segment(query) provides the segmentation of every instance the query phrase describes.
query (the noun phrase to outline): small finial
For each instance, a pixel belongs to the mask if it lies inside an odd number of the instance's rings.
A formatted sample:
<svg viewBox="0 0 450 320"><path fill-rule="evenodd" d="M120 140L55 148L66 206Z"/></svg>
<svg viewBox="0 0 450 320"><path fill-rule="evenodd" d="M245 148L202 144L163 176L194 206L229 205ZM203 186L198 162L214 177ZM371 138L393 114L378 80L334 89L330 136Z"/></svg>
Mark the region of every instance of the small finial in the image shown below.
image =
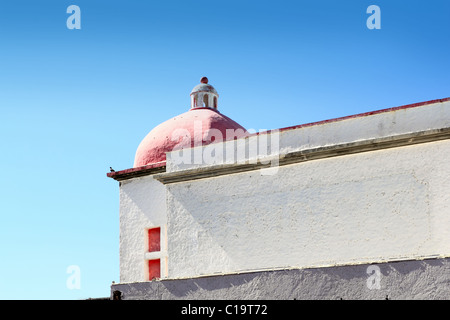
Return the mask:
<svg viewBox="0 0 450 320"><path fill-rule="evenodd" d="M207 84L208 82L208 78L206 77L202 77L200 81L202 83Z"/></svg>

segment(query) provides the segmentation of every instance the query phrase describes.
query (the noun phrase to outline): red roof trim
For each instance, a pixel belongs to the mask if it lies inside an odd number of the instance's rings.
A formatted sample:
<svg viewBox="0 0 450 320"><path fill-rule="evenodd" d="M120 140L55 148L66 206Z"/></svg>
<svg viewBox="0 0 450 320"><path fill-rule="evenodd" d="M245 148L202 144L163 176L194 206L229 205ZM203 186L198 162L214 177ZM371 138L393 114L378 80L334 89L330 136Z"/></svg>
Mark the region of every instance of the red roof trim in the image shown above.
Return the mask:
<svg viewBox="0 0 450 320"><path fill-rule="evenodd" d="M166 161L161 161L163 162L160 162L144 166L117 171L107 173L107 177L109 177L115 179L122 177L127 175L132 176L136 173L146 171L151 171L152 169L161 168L166 166Z"/></svg>

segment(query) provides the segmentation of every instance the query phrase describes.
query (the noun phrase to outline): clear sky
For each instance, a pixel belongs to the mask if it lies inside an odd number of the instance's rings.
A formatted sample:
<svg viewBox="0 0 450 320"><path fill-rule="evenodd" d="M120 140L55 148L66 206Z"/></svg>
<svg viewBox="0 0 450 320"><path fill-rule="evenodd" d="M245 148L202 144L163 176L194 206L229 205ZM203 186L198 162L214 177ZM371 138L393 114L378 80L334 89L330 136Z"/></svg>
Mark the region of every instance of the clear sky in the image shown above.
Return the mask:
<svg viewBox="0 0 450 320"><path fill-rule="evenodd" d="M1 0L0 10L0 299L83 299L109 296L112 281L119 282L119 206L118 182L106 177L110 166L117 170L132 168L137 147L146 134L158 124L189 109L189 92L206 75L219 93L219 110L248 129L275 129L424 101L450 97L450 0L419 1L415 0L290 1L240 0L191 1L95 0ZM369 29L366 24L369 4L381 8L381 29ZM66 20L72 15L65 11L71 4L81 8L81 29L67 29ZM80 269L80 288L70 288L66 282L73 273L66 273L71 265Z"/></svg>

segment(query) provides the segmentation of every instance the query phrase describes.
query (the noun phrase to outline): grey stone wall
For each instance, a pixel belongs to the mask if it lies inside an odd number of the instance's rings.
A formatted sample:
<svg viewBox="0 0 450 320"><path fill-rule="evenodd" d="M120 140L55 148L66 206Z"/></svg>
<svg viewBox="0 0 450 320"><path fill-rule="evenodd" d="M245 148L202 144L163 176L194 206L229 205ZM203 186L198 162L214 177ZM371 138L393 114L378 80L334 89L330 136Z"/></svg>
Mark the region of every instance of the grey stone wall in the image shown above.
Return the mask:
<svg viewBox="0 0 450 320"><path fill-rule="evenodd" d="M443 259L431 259L416 261L404 261L365 265L344 266L308 269L297 269L266 271L236 274L211 276L187 279L162 280L149 282L114 284L111 287L111 297L120 292L121 300L176 300L180 299L191 300L264 300L268 299L283 300L341 300L375 300L379 299L400 300L410 299L421 300L450 300L450 258Z"/></svg>

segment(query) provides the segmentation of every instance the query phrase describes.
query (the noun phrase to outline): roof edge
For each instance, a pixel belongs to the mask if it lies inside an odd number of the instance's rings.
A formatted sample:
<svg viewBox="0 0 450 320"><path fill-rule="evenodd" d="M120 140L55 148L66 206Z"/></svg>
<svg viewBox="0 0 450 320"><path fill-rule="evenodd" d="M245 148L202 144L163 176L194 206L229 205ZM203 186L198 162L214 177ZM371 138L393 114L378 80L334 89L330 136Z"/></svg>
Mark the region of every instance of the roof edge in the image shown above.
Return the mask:
<svg viewBox="0 0 450 320"><path fill-rule="evenodd" d="M326 120L304 124L259 132L248 135L246 138L250 136L262 134L268 134L275 131L281 132L291 130L307 127L341 121L349 119L364 117L398 110L407 109L428 105L437 103L450 102L450 97L447 98L437 99L400 106L396 107L388 108L357 114L341 117ZM118 181L124 180L141 176L152 174L161 173L166 171L166 160L161 162L155 163L144 166L117 171L107 173L107 177L112 178Z"/></svg>
<svg viewBox="0 0 450 320"><path fill-rule="evenodd" d="M161 162L155 163L139 167L127 169L119 171L115 171L107 173L107 177L112 178L115 180L120 181L128 179L142 176L152 174L164 172L166 171L166 160Z"/></svg>
<svg viewBox="0 0 450 320"><path fill-rule="evenodd" d="M351 115L335 118L314 122L298 125L280 128L281 129L273 129L261 132L254 133L250 135L267 134L276 131L281 132L296 129L318 125L341 121L349 119L357 118L379 114L394 111L413 108L437 103L441 103L450 101L450 97L438 99L421 102L395 107L388 108L371 111L357 114Z"/></svg>

